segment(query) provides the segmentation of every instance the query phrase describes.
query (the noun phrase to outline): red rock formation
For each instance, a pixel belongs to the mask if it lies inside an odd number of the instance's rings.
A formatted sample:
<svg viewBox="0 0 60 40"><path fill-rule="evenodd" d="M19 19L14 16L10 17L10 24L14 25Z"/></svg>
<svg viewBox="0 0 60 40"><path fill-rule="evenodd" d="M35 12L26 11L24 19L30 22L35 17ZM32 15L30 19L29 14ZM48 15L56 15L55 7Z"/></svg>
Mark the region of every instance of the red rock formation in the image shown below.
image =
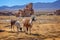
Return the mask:
<svg viewBox="0 0 60 40"><path fill-rule="evenodd" d="M30 16L34 14L33 5L34 4L30 3L27 5L26 6L24 9L25 10L19 10L17 14L16 12L16 15L17 17L22 16Z"/></svg>

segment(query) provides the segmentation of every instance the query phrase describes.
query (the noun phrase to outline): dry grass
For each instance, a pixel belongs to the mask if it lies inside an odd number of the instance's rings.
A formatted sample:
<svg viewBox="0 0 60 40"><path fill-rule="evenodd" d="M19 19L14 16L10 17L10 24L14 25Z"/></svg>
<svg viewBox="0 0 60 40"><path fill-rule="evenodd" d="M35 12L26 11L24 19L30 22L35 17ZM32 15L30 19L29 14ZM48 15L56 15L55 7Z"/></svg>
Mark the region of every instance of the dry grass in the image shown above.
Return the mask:
<svg viewBox="0 0 60 40"><path fill-rule="evenodd" d="M5 30L5 32L0 32L0 40L4 39L5 40L52 40L57 39L55 40L60 40L60 16L52 15L54 16L45 16L47 15L43 16L44 15L40 16L37 16L37 21L35 22L33 22L32 33L32 35L28 35L22 32L17 33L16 31L16 27L15 26L15 30L12 34L10 31L11 29L8 28L10 27L4 27L11 24L10 23L1 21L0 22L0 30ZM9 20L14 18L15 19L17 18L14 16L9 16L11 17L7 16L0 16L0 20L3 19L1 20L5 20L9 19ZM22 20L22 19L21 18L21 20Z"/></svg>

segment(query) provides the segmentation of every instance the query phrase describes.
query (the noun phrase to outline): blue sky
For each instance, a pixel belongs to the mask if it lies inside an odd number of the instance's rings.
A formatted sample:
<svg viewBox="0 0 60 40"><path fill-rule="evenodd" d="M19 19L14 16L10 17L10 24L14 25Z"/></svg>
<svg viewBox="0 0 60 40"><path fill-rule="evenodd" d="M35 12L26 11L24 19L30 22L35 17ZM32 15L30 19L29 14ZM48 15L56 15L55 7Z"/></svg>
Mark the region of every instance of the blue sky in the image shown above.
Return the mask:
<svg viewBox="0 0 60 40"><path fill-rule="evenodd" d="M57 0L0 0L0 6L11 6L18 5L22 5L32 2L32 3L41 2L45 3L49 2L53 2Z"/></svg>

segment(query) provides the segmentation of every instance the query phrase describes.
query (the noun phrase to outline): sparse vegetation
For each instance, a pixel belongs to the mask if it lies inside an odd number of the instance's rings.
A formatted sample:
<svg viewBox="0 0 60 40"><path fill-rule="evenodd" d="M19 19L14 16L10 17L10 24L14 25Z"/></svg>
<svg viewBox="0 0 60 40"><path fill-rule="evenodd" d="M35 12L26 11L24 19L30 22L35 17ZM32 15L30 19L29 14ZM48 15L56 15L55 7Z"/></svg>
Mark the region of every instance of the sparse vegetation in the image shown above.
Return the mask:
<svg viewBox="0 0 60 40"><path fill-rule="evenodd" d="M4 32L0 32L0 39L3 40L1 39L7 40L11 39L12 40L19 40L17 39L21 40L19 39L24 40L25 39L26 40L30 40L35 39L40 40L40 39L47 40L51 40L49 39L54 40L52 39L60 40L60 16L53 15L53 16L42 15L40 16L36 16L37 20L36 22L33 22L32 33L31 35L27 35L21 32L20 31L17 35L16 30L16 26L15 29L14 27L15 31L14 30L12 34L10 31L11 29L8 27L4 27L11 24L10 23L1 21L1 20L5 20L9 19L9 20L14 18L15 19L17 18L14 16L0 16L0 30L6 30ZM22 20L21 18L20 21ZM30 38L31 38L32 39L30 39Z"/></svg>

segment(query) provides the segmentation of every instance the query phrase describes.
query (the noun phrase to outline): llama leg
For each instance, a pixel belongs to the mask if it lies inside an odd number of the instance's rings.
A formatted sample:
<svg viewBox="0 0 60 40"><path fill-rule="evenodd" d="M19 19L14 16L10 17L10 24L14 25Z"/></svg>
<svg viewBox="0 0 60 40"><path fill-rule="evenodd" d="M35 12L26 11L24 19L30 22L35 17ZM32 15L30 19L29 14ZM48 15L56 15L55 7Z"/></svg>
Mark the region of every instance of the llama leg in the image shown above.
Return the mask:
<svg viewBox="0 0 60 40"><path fill-rule="evenodd" d="M20 30L20 25L16 25L18 33Z"/></svg>
<svg viewBox="0 0 60 40"><path fill-rule="evenodd" d="M18 32L23 30L22 29L20 26L20 25L21 24L17 25L17 30Z"/></svg>
<svg viewBox="0 0 60 40"><path fill-rule="evenodd" d="M30 34L29 32L30 35L31 33L31 26L29 29Z"/></svg>
<svg viewBox="0 0 60 40"><path fill-rule="evenodd" d="M14 29L14 25L11 25L11 31L16 31Z"/></svg>
<svg viewBox="0 0 60 40"><path fill-rule="evenodd" d="M14 25L12 25L11 30L12 31L16 31L14 29Z"/></svg>
<svg viewBox="0 0 60 40"><path fill-rule="evenodd" d="M26 32L26 27L23 27L23 31Z"/></svg>
<svg viewBox="0 0 60 40"><path fill-rule="evenodd" d="M27 26L26 28L25 26L25 32L27 35L28 30Z"/></svg>
<svg viewBox="0 0 60 40"><path fill-rule="evenodd" d="M19 26L17 22L16 21L15 25L17 29L17 33L19 30Z"/></svg>
<svg viewBox="0 0 60 40"><path fill-rule="evenodd" d="M12 30L12 23L11 25L11 32Z"/></svg>
<svg viewBox="0 0 60 40"><path fill-rule="evenodd" d="M31 28L29 26L28 30L28 34L31 34Z"/></svg>
<svg viewBox="0 0 60 40"><path fill-rule="evenodd" d="M22 30L24 33L25 31L25 26L24 28L23 24L21 24Z"/></svg>
<svg viewBox="0 0 60 40"><path fill-rule="evenodd" d="M17 25L17 30L19 33L20 29L20 26Z"/></svg>
<svg viewBox="0 0 60 40"><path fill-rule="evenodd" d="M27 30L28 32L28 27Z"/></svg>
<svg viewBox="0 0 60 40"><path fill-rule="evenodd" d="M28 33L28 26L26 29L26 33Z"/></svg>
<svg viewBox="0 0 60 40"><path fill-rule="evenodd" d="M28 28L28 34L30 34L30 28Z"/></svg>
<svg viewBox="0 0 60 40"><path fill-rule="evenodd" d="M17 30L18 33L19 31L19 25L16 24Z"/></svg>

